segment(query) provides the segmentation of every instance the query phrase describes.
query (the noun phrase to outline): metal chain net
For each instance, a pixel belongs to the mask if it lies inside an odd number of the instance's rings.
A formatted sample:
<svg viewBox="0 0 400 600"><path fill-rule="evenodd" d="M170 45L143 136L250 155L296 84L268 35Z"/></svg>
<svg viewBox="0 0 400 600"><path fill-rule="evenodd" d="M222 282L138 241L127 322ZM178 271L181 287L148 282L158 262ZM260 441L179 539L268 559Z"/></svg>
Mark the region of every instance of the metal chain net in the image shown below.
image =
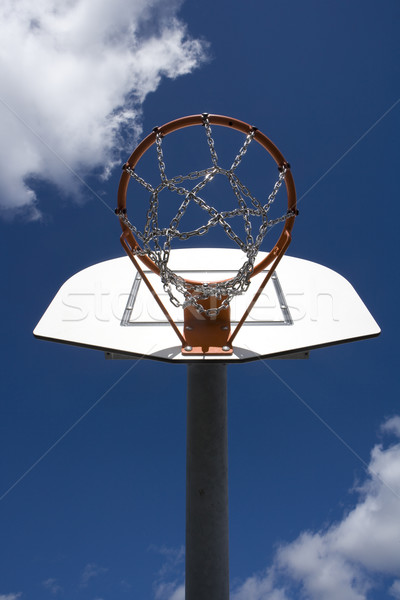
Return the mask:
<svg viewBox="0 0 400 600"><path fill-rule="evenodd" d="M254 137L256 129L252 129L248 134L229 170L224 169L218 165L218 160L208 115L202 115L212 163L211 167L171 178L167 178L162 146L162 134L156 133L156 146L158 165L161 181L158 186L154 187L142 178L128 165L124 166L126 172L150 193L150 202L143 231L139 231L129 220L125 213L117 213L121 221L129 228L142 247L133 250L134 255L147 256L159 267L163 287L174 306L186 308L191 305L208 317L214 316L227 307L235 296L244 293L248 289L256 257L266 234L271 227L293 216L293 212L289 211L280 217L268 221L268 213L285 178L287 166L281 167L278 179L265 204L260 202L239 179L235 172ZM186 240L192 237L204 235L216 225L221 226L229 238L233 240L246 256L246 260L235 276L229 280L217 283L190 284L167 267L173 239ZM199 194L216 175L221 175L227 178L237 200L238 207L229 211L219 211L205 201ZM158 221L159 195L165 188L183 197L177 212L167 227L160 228ZM180 231L179 225L190 203L194 203L208 214L208 223L190 231ZM244 221L245 239L240 238L228 221L240 215ZM210 297L216 297L223 302L216 308L205 309L199 302ZM261 224L257 232L253 235L251 218L261 218ZM193 181L200 180L191 190L184 187L183 182ZM183 301L178 300L174 294L174 288L185 297Z"/></svg>

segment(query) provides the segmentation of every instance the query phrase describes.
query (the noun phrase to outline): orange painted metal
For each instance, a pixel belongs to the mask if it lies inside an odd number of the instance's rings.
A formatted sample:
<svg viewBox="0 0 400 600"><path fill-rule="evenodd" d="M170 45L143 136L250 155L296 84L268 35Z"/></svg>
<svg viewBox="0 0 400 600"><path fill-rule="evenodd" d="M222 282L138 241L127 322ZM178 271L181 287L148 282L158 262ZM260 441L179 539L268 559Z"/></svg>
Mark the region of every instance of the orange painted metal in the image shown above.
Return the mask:
<svg viewBox="0 0 400 600"><path fill-rule="evenodd" d="M263 290L275 271L275 270L289 245L291 240L291 234L288 232L286 232L286 244L283 245L279 252L276 253L275 260L248 306L235 329L231 335L228 340L228 344L232 345L233 341L256 303Z"/></svg>
<svg viewBox="0 0 400 600"><path fill-rule="evenodd" d="M254 139L272 156L279 168L286 167L285 183L287 192L288 204L287 209L295 214L286 220L281 234L274 247L267 256L256 265L251 277L255 276L273 262L286 244L286 232L291 232L294 224L296 211L296 192L293 178L288 164L283 155L270 139L260 131L256 129ZM156 141L157 132L164 136L180 129L192 126L200 126L204 124L203 115L191 115L169 122L150 133L136 148L126 163L130 168L134 169L142 156ZM240 120L220 115L209 114L208 119L211 125L218 125L237 130L247 135L254 127ZM126 211L126 198L130 175L124 170L119 183L117 211ZM127 234L131 247L136 249L139 245L128 226L121 221L123 232ZM155 273L159 275L159 268L148 256L141 256L140 260Z"/></svg>
<svg viewBox="0 0 400 600"><path fill-rule="evenodd" d="M207 317L201 313L192 306L184 309L184 336L187 344L182 349L182 355L232 355L232 346L228 344L228 339L231 331L230 322L230 307L222 310L215 316ZM197 300L206 310L218 307L225 298L210 297L203 300Z"/></svg>

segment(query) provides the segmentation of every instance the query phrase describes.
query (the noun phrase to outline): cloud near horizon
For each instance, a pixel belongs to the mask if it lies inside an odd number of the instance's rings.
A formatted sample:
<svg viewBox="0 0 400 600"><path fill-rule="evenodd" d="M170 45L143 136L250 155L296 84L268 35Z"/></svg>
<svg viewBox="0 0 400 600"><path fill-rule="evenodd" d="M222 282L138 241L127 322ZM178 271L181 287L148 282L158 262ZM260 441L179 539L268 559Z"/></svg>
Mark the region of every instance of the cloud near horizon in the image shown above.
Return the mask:
<svg viewBox="0 0 400 600"><path fill-rule="evenodd" d="M342 520L316 532L304 531L293 542L281 545L276 552L273 565L263 574L254 575L242 584L232 595L232 600L292 600L299 597L297 590L301 590L300 596L313 600L367 600L373 598L374 590L388 583L387 593L394 598L400 599L400 554L399 550L400 528L400 416L395 416L385 422L381 429L382 433L395 435L397 441L385 448L381 443L372 448L367 478L362 485L357 487L358 500L354 507L343 516Z"/></svg>
<svg viewBox="0 0 400 600"><path fill-rule="evenodd" d="M300 598L313 600L372 600L377 589L386 591L388 597L400 600L400 554L399 550L400 530L400 416L395 416L385 421L381 428L382 434L394 436L395 440L391 445L376 444L372 449L366 480L354 490L359 495L356 504L344 514L342 520L315 532L303 531L294 541L280 545L275 554L273 564L267 567L264 572L255 574L233 589L231 593L232 600L296 600ZM161 596L167 600L184 600L184 586L175 584L164 588L170 593Z"/></svg>
<svg viewBox="0 0 400 600"><path fill-rule="evenodd" d="M4 0L0 7L0 72L2 83L0 98L0 114L2 133L0 149L0 212L5 216L22 211L30 218L39 218L40 212L33 182L43 180L54 184L67 195L79 192L79 184L73 171L82 177L95 171L106 176L119 160L119 152L133 146L141 132L141 106L148 93L156 90L163 76L173 78L189 73L206 59L206 43L189 37L184 23L176 17L181 1L165 3L160 0L137 0L127 3L120 0L96 2L92 0L69 0L61 5L55 0L42 0L32 3L27 0Z"/></svg>

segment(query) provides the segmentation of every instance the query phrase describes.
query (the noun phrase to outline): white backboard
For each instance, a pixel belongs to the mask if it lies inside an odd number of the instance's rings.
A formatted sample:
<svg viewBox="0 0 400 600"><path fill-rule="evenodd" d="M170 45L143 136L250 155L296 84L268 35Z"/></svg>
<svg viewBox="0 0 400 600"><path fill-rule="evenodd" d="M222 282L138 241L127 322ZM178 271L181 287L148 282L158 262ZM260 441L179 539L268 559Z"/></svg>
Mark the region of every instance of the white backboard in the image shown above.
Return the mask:
<svg viewBox="0 0 400 600"><path fill-rule="evenodd" d="M266 358L306 358L311 349L377 336L381 331L350 283L337 273L316 263L285 255L234 341L232 356L181 356L181 343L128 257L109 260L87 268L74 275L62 286L35 329L34 334L37 338L101 350L105 352L107 358L145 358L175 362L214 361L241 362ZM243 254L240 250L197 249L173 250L169 265L174 271L188 279L206 281L217 281L232 277L243 262ZM234 299L231 304L231 320L233 329L249 303L264 275L255 276L247 293ZM145 269L149 279L181 331L183 331L183 310L172 305L162 287L159 277Z"/></svg>

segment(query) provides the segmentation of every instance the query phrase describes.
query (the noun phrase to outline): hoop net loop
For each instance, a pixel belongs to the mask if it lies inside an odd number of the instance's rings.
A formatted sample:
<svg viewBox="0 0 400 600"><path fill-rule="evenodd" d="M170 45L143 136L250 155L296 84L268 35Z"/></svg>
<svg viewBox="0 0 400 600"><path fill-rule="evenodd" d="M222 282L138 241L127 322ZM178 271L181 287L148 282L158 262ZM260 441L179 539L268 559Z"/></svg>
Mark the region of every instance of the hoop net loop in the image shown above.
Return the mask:
<svg viewBox="0 0 400 600"><path fill-rule="evenodd" d="M264 269L286 249L297 211L295 188L289 165L274 144L257 129L243 122L223 116L204 114L181 118L156 129L139 144L123 168L118 194L118 207L116 211L121 223L123 234L128 241L133 255L139 257L143 263L160 276L164 289L174 306L191 307L207 317L213 318L228 307L234 297L247 291L252 277ZM222 227L227 236L242 250L245 256L244 263L233 278L217 282L202 282L187 280L173 272L168 266L173 241L206 235L215 226ZM183 175L168 177L164 158L162 141L165 136L180 129L194 125L203 125L210 153L211 166ZM255 140L266 149L278 165L278 176L272 191L264 203L257 199L240 180L236 172L250 145ZM222 168L219 164L212 133L211 125L219 125L237 130L247 135L229 169ZM126 195L130 178L149 192L150 199L143 231L139 230L128 218L126 206ZM225 177L228 181L237 202L237 207L227 211L217 210L204 199L202 192L217 175ZM155 143L160 181L155 187L136 173L135 168L143 154ZM182 197L178 210L168 225L160 228L158 217L160 193L166 189ZM196 229L185 231L181 230L181 221L191 203L195 204L206 213L207 222ZM283 223L283 230L275 246L263 260L255 264L259 249L268 231L278 223ZM285 213L274 219L269 219L268 214L283 183L287 191L288 205ZM243 217L245 236L240 237L231 224L233 219ZM217 299L217 308L209 308L206 301L212 297ZM260 223L257 231L253 231L255 217ZM177 290L183 297L182 301L175 296Z"/></svg>

